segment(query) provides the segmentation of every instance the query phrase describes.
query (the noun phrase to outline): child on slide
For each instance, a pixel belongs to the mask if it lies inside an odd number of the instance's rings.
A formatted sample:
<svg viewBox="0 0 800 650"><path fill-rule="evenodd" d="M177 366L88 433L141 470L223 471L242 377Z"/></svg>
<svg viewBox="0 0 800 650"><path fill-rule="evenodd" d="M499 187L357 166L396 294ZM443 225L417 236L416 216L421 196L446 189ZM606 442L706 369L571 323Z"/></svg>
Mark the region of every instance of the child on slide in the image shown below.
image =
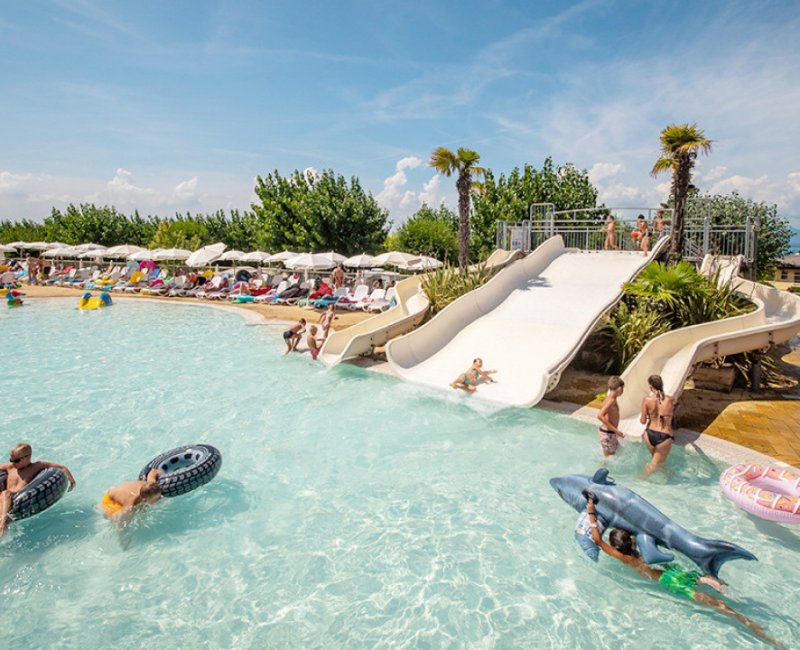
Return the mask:
<svg viewBox="0 0 800 650"><path fill-rule="evenodd" d="M496 370L483 370L483 362L481 358L476 358L469 369L454 380L450 385L453 389L461 389L471 393L475 391L478 383L481 378L487 379L490 383L497 383L490 375L496 373Z"/></svg>

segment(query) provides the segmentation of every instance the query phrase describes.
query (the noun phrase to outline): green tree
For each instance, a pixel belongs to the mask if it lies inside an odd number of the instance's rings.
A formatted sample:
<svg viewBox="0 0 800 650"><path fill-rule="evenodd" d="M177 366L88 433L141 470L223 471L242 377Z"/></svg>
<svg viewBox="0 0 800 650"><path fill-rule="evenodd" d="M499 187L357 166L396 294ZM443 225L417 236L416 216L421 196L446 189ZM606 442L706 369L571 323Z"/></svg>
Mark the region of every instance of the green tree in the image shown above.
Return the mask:
<svg viewBox="0 0 800 650"><path fill-rule="evenodd" d="M698 153L710 153L712 146L712 141L704 137L704 132L695 125L686 123L680 125L672 124L663 129L660 137L661 147L660 156L650 172L654 177L663 172L670 172L672 176L672 201L674 208L669 256L672 262L680 259L682 250L686 204L691 183L691 175Z"/></svg>
<svg viewBox="0 0 800 650"><path fill-rule="evenodd" d="M470 230L469 226L471 193L475 190L479 192L482 186L476 179L483 177L487 170L478 166L481 157L477 152L464 148L459 148L455 154L447 148L441 147L434 150L431 156L430 165L439 172L449 177L453 174L457 175L456 187L458 194L459 222L458 234L459 242L459 263L462 268L466 266L468 261Z"/></svg>
<svg viewBox="0 0 800 650"><path fill-rule="evenodd" d="M28 242L45 240L46 236L44 224L26 219L18 221L4 220L0 221L0 243L6 244L17 241L24 241Z"/></svg>
<svg viewBox="0 0 800 650"><path fill-rule="evenodd" d="M792 230L788 220L778 215L778 205L754 201L735 192L725 195L699 194L688 203L686 214L687 218L702 219L709 213L712 225L744 225L749 217L754 225L758 224L756 265L759 279L769 280L774 277L775 264L782 257L791 253ZM726 246L726 240L738 237L732 234L720 233L714 235L715 239L711 244L722 250L734 250L742 245L738 238Z"/></svg>
<svg viewBox="0 0 800 650"><path fill-rule="evenodd" d="M256 179L255 192L261 202L252 204L253 217L256 221L256 247L268 250L289 249L315 251L333 250L345 254L378 251L388 234L388 216L386 211L381 209L371 194L364 191L357 177L352 177L349 182L341 175L336 176L332 170L325 170L319 176L296 171L289 177L283 177L277 172Z"/></svg>
<svg viewBox="0 0 800 650"><path fill-rule="evenodd" d="M180 216L173 220L162 220L158 225L153 238L149 243L148 247L153 249L158 248L180 248L190 250L195 250L207 243L208 231L202 222L193 218L184 218Z"/></svg>
<svg viewBox="0 0 800 650"><path fill-rule="evenodd" d="M458 218L454 212L442 204L439 208L434 209L424 205L402 225L397 229L395 242L398 249L415 254L431 256L444 261L453 261L457 259L458 253L458 238L457 234Z"/></svg>
<svg viewBox="0 0 800 650"><path fill-rule="evenodd" d="M508 175L500 174L497 178L490 170L486 175L481 194L474 197L474 211L471 222L472 235L471 248L479 260L484 258L495 248L496 234L496 224L498 220L521 221L529 218L530 206L535 203L552 203L556 210L571 210L596 207L598 192L589 180L587 171L576 168L570 164L555 166L551 157L547 157L540 170L527 163L522 170L515 167Z"/></svg>
<svg viewBox="0 0 800 650"><path fill-rule="evenodd" d="M50 215L44 221L45 238L50 241L59 241L73 245L89 242L110 246L126 243L146 246L154 236L158 221L151 217L143 218L136 212L131 218L120 213L112 206L99 207L92 204L82 204L78 207L71 203L63 213L54 207Z"/></svg>

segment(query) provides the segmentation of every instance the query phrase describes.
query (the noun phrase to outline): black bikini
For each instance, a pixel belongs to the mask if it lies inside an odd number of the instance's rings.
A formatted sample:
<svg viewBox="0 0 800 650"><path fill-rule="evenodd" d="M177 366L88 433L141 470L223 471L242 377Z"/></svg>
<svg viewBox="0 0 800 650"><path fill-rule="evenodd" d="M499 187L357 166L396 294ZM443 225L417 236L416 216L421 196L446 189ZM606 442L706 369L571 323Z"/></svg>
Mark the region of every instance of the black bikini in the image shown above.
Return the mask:
<svg viewBox="0 0 800 650"><path fill-rule="evenodd" d="M650 441L651 446L656 447L660 444L669 440L674 440L674 436L670 434L664 432L653 430L649 427L645 430L649 443Z"/></svg>

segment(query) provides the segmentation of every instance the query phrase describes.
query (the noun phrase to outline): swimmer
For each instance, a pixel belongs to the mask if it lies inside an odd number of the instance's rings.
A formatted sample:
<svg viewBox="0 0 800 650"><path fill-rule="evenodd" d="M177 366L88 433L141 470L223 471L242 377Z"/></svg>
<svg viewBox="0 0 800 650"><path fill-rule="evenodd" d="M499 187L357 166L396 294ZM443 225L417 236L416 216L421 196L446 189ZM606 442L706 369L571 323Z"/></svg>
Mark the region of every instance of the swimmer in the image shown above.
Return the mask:
<svg viewBox="0 0 800 650"><path fill-rule="evenodd" d="M283 333L283 338L286 344L287 348L283 355L285 355L290 352L295 351L305 329L306 323L306 319L302 318L297 323Z"/></svg>
<svg viewBox="0 0 800 650"><path fill-rule="evenodd" d="M105 517L115 520L121 520L148 505L155 504L162 499L161 489L157 481L158 477L164 473L160 470L153 469L149 472L145 481L137 480L124 483L108 490L102 499L101 503Z"/></svg>
<svg viewBox="0 0 800 650"><path fill-rule="evenodd" d="M46 461L40 461L32 462L32 449L29 444L21 443L11 450L8 463L0 464L0 471L6 471L6 487L0 493L0 538L4 534L8 521L8 514L12 507L13 497L23 489L42 471L47 468L56 468L64 471L70 483L69 492L75 487L75 480L67 467Z"/></svg>
<svg viewBox="0 0 800 650"><path fill-rule="evenodd" d="M312 324L309 328L309 333L307 336L307 343L312 359L316 360L319 354L320 350L320 346L316 339L317 327Z"/></svg>
<svg viewBox="0 0 800 650"><path fill-rule="evenodd" d="M476 358L469 370L462 374L449 385L455 389L461 389L471 393L475 391L478 383L481 377L485 378L491 383L498 383L490 375L496 373L496 370L482 370L483 364L482 359Z"/></svg>
<svg viewBox="0 0 800 650"><path fill-rule="evenodd" d="M644 440L652 457L650 463L644 468L643 477L649 476L661 465L665 463L674 441L672 425L675 401L674 397L664 394L663 380L660 375L653 375L648 378L649 395L643 399L641 409L640 422L646 426Z"/></svg>
<svg viewBox="0 0 800 650"><path fill-rule="evenodd" d="M609 543L605 542L599 532L595 509L598 498L593 492L584 491L583 495L587 500L587 510L592 538L595 543L603 552L630 567L646 578L657 581L673 594L679 595L732 616L753 631L756 636L782 648L782 644L766 635L764 629L727 605L724 601L696 588L697 584L704 584L722 593L725 585L721 580L697 571L688 571L676 564L667 564L663 570L649 566L642 560L636 548L636 536L629 531L622 529L612 529L609 534Z"/></svg>
<svg viewBox="0 0 800 650"><path fill-rule="evenodd" d="M611 376L608 381L606 397L597 416L601 423L598 435L603 453L605 457L615 455L619 445L619 439L626 436L618 427L620 419L619 405L617 399L624 392L624 382L619 376Z"/></svg>

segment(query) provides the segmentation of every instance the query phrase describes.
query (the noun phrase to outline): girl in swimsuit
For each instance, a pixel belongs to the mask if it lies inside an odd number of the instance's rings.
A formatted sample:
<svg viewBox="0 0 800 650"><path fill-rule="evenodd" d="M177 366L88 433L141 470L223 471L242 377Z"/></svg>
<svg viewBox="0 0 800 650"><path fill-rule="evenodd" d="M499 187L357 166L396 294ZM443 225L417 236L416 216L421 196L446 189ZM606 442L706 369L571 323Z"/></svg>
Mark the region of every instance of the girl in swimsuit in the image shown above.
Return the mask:
<svg viewBox="0 0 800 650"><path fill-rule="evenodd" d="M689 571L676 564L668 564L662 569L649 566L641 558L636 548L636 536L626 529L612 529L609 534L609 544L604 541L599 531L595 510L595 504L598 500L594 492L584 491L584 495L587 500L587 511L592 539L603 552L630 567L646 578L657 581L673 594L683 596L698 603L708 606L734 617L760 638L778 647L783 648L782 644L766 635L764 629L727 605L724 601L696 588L700 584L704 584L722 593L724 585L722 581L710 575L703 574L698 571Z"/></svg>
<svg viewBox="0 0 800 650"><path fill-rule="evenodd" d="M486 378L491 384L497 381L489 376L497 371L491 370L484 371L482 368L483 364L482 359L476 358L468 371L462 374L449 385L453 388L465 390L470 393L476 391L476 386L481 377Z"/></svg>
<svg viewBox="0 0 800 650"><path fill-rule="evenodd" d="M652 458L645 468L643 476L648 476L666 461L671 449L674 438L672 427L672 423L675 401L673 397L664 394L662 377L658 375L653 375L648 378L650 394L642 400L640 422L646 426L644 439Z"/></svg>

